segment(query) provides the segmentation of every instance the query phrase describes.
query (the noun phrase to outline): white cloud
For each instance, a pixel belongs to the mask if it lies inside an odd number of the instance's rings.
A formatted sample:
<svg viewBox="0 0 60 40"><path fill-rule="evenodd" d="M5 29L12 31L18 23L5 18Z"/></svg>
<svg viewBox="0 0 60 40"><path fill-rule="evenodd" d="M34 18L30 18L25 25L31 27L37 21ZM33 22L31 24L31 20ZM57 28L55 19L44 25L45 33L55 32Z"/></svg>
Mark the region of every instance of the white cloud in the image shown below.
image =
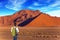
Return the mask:
<svg viewBox="0 0 60 40"><path fill-rule="evenodd" d="M34 10L40 10L40 8L38 7L36 8L32 6L30 6L27 8Z"/></svg>
<svg viewBox="0 0 60 40"><path fill-rule="evenodd" d="M60 17L60 0L56 0L54 3L44 7L40 8L41 11L48 14L52 16L55 16Z"/></svg>
<svg viewBox="0 0 60 40"><path fill-rule="evenodd" d="M51 0L48 0L45 2L50 3Z"/></svg>
<svg viewBox="0 0 60 40"><path fill-rule="evenodd" d="M53 16L55 16L60 17L60 0L56 0L54 3L47 6L34 8L33 6L28 7L31 9L35 9L40 10L40 11L50 15ZM34 5L38 6L40 4L36 3Z"/></svg>
<svg viewBox="0 0 60 40"><path fill-rule="evenodd" d="M39 2L43 2L43 0L38 0L38 2L35 2L31 5L34 6L42 6L47 4L43 4ZM50 3L51 0L46 0L45 3Z"/></svg>
<svg viewBox="0 0 60 40"><path fill-rule="evenodd" d="M39 2L35 2L31 5L36 6L41 6L42 4L37 3Z"/></svg>
<svg viewBox="0 0 60 40"><path fill-rule="evenodd" d="M48 6L53 7L60 6L60 0L57 0L52 4Z"/></svg>
<svg viewBox="0 0 60 40"><path fill-rule="evenodd" d="M60 17L60 10L52 10L54 11L45 12L52 16L55 16Z"/></svg>
<svg viewBox="0 0 60 40"><path fill-rule="evenodd" d="M0 7L4 6L3 5L0 1Z"/></svg>
<svg viewBox="0 0 60 40"><path fill-rule="evenodd" d="M39 3L38 2L33 2L35 3L32 5L37 5L38 7Z"/></svg>
<svg viewBox="0 0 60 40"><path fill-rule="evenodd" d="M25 0L9 0L8 4L5 5L6 8L14 10L20 10L22 8L22 4L27 1Z"/></svg>
<svg viewBox="0 0 60 40"><path fill-rule="evenodd" d="M27 8L33 9L39 9L44 12L50 11L54 9L60 9L60 0L54 0L56 1L51 4L47 6L42 7L38 7L39 6L42 6L42 4L40 4L37 2L35 2L31 5L34 5ZM51 0L47 0L48 4ZM37 6L36 8L33 7L36 6ZM40 1L41 0L39 0L39 1Z"/></svg>

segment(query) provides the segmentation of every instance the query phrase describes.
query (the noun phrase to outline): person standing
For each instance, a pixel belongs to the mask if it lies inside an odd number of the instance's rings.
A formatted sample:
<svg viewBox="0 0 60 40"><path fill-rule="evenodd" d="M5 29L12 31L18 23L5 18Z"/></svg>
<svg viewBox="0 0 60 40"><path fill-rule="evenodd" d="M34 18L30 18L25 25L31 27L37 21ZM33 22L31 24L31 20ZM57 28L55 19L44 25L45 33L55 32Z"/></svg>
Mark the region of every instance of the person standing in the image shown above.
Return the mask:
<svg viewBox="0 0 60 40"><path fill-rule="evenodd" d="M17 40L17 36L19 31L18 27L14 26L12 27L11 28L11 33L13 37L13 40Z"/></svg>

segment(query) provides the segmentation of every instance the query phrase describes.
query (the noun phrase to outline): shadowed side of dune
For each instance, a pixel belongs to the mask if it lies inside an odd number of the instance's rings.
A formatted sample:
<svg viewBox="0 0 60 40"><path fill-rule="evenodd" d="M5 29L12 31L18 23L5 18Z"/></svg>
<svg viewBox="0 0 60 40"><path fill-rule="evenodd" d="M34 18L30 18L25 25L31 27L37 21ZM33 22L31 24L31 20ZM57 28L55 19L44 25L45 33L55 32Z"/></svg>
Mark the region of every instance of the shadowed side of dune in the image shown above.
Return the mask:
<svg viewBox="0 0 60 40"><path fill-rule="evenodd" d="M22 23L18 24L18 26L22 26L22 27L28 24L40 15L35 16L37 17L27 19L27 20Z"/></svg>
<svg viewBox="0 0 60 40"><path fill-rule="evenodd" d="M14 25L22 27L24 26L25 28L25 26L29 27L33 26L34 27L39 27L43 26L41 27L50 26L60 26L60 17L54 17L39 11L40 10L33 11L35 10L21 10L12 15L8 16L4 16L0 17L0 26L16 26ZM40 16L40 14L41 14L41 15Z"/></svg>
<svg viewBox="0 0 60 40"><path fill-rule="evenodd" d="M40 14L36 16L28 19L23 22L18 24L18 26L22 27L28 24L40 15L42 14ZM16 24L16 21L20 18L18 18L14 20L14 24ZM20 21L20 20L19 19L19 21Z"/></svg>

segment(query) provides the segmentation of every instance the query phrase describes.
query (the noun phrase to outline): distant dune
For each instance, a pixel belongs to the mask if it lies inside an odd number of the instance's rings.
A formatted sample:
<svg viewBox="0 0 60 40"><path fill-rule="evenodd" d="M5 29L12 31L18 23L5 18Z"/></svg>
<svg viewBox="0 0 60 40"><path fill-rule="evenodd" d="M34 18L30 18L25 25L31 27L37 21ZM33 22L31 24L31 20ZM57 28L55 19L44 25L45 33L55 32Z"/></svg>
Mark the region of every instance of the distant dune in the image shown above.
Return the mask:
<svg viewBox="0 0 60 40"><path fill-rule="evenodd" d="M39 10L34 11L32 10L22 10L15 13L15 14L8 16L4 16L0 17L0 26L14 26L15 23L17 26L23 27L27 26L28 27L46 27L44 26L48 27L51 26L52 27L56 26L60 26L60 17L54 17L39 11Z"/></svg>

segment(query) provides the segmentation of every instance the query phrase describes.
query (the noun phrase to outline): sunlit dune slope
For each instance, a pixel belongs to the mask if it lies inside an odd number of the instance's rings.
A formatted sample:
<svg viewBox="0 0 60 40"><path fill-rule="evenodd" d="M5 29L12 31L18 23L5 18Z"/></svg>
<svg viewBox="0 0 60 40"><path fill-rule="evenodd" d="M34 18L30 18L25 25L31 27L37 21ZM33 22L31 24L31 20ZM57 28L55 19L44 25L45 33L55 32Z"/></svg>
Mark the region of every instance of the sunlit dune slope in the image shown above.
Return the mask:
<svg viewBox="0 0 60 40"><path fill-rule="evenodd" d="M47 26L45 27L50 26L55 26L53 27L58 26L60 26L60 17L54 17L42 12L41 12L38 10L32 11L34 10L21 10L12 15L6 16L4 16L0 17L0 26L14 26L16 23L16 26L25 27L25 26L30 27L42 27L40 26L44 27Z"/></svg>
<svg viewBox="0 0 60 40"><path fill-rule="evenodd" d="M41 26L46 27L44 26L48 27L50 26L51 27L60 26L60 18L56 17L53 17L49 15L45 14L42 14L40 15L30 23L27 25L25 26L30 27L43 27Z"/></svg>

